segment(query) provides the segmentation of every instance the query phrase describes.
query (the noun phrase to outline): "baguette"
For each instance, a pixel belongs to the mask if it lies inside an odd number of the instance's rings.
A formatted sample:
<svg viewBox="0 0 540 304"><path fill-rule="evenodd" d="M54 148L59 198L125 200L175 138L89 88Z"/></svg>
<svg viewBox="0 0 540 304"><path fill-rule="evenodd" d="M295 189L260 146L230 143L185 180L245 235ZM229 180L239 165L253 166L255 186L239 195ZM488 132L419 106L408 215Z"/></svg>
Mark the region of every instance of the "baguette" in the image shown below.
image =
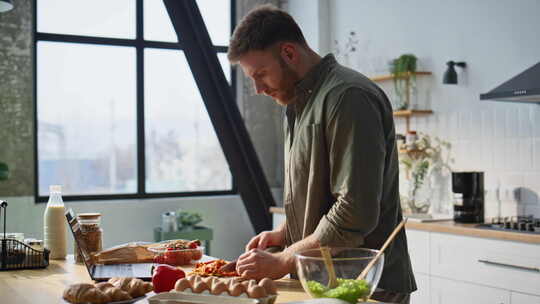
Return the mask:
<svg viewBox="0 0 540 304"><path fill-rule="evenodd" d="M100 252L95 254L94 258L96 263L101 264L113 264L136 263L146 263L153 262L154 253L147 249L153 244L128 243L123 245L117 246Z"/></svg>

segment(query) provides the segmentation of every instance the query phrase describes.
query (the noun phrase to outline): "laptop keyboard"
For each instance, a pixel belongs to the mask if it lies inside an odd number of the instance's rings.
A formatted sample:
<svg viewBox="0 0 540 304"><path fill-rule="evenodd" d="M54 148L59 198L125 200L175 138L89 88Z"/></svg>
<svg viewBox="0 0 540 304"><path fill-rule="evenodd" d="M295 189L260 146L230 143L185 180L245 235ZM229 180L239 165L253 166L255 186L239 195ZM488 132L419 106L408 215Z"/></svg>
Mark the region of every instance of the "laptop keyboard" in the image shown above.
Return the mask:
<svg viewBox="0 0 540 304"><path fill-rule="evenodd" d="M98 278L124 277L130 277L134 276L133 273L133 269L131 264L117 264L115 265L99 265L95 267L94 276Z"/></svg>

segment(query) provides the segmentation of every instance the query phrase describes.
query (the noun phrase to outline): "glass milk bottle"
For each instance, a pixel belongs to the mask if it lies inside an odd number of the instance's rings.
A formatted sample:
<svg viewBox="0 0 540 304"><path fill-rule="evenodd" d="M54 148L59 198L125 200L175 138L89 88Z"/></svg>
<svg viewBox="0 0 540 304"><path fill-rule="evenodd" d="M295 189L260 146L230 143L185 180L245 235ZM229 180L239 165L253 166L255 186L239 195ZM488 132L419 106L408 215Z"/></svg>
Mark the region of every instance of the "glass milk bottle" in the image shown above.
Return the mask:
<svg viewBox="0 0 540 304"><path fill-rule="evenodd" d="M67 234L65 213L65 209L61 194L61 185L50 185L50 195L44 215L44 246L50 250L50 259L65 259L67 254Z"/></svg>

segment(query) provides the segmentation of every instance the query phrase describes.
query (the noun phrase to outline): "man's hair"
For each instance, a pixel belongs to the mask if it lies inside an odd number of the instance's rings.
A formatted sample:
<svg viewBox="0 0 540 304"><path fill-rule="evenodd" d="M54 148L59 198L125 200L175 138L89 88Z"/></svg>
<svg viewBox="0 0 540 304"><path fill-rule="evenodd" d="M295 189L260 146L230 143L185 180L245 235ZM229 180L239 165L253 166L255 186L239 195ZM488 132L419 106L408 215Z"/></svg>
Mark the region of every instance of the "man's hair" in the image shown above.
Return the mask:
<svg viewBox="0 0 540 304"><path fill-rule="evenodd" d="M272 5L261 5L252 10L243 18L235 29L230 41L228 53L228 58L230 62L237 62L240 57L253 50L264 50L278 42L295 42L307 47L307 43L299 26L289 14L284 11L279 9Z"/></svg>

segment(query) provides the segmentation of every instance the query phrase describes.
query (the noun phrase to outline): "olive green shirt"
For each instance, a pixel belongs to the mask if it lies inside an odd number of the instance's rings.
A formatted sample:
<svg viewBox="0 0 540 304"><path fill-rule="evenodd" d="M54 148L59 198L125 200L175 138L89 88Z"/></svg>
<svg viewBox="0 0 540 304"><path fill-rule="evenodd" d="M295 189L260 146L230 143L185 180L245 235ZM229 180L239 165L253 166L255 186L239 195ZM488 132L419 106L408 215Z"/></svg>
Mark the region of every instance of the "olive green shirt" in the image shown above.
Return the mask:
<svg viewBox="0 0 540 304"><path fill-rule="evenodd" d="M296 101L287 107L285 123L285 167L284 206L286 214L286 241L288 246L314 233L321 245L371 248L380 249L387 238L402 219L398 183L398 161L395 140L395 132L391 106L384 92L371 81L361 74L338 64L332 55L326 55L296 86ZM378 287L390 291L408 293L417 290L408 253L405 231L403 229L385 252L384 270Z"/></svg>

